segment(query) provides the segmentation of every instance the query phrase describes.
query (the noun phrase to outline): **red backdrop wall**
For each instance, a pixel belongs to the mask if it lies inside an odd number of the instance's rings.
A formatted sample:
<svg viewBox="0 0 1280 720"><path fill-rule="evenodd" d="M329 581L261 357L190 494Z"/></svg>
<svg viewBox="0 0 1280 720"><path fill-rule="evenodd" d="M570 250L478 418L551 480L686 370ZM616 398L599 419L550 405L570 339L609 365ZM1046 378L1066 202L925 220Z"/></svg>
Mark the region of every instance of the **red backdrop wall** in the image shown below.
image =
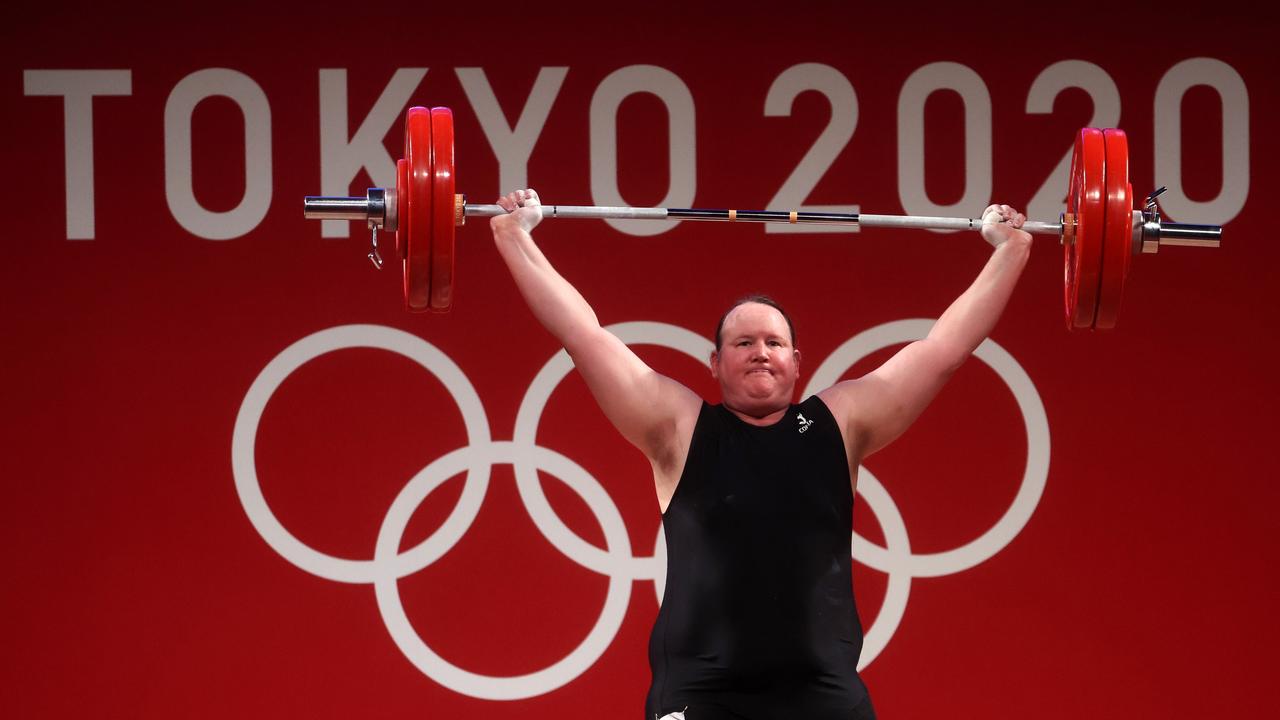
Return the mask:
<svg viewBox="0 0 1280 720"><path fill-rule="evenodd" d="M303 220L301 197L388 184L408 105L450 105L457 124L458 186L476 202L528 183L550 202L725 207L853 206L868 212L972 215L994 199L1053 220L1065 194L1064 157L1079 126L1115 124L1129 131L1134 192L1170 185L1164 208L1175 221L1225 224L1221 250L1170 249L1136 259L1117 331L1073 334L1062 327L1060 247L1043 237L990 346L965 366L913 430L865 465L856 515L855 586L868 639L864 673L882 717L1261 717L1278 633L1275 460L1276 247L1265 223L1276 188L1274 22L1230 7L1129 16L1104 8L879 8L802 1L784 7L344 6L221 5L148 15L90 7L28 7L0 32L5 218L0 284L3 385L4 716L554 717L639 717L649 677L645 649L660 587L659 517L645 461L608 426L574 373L558 381L557 347L519 300L480 220L459 231L455 310L444 316L409 315L401 307L398 273L368 267L366 230ZM547 221L535 234L550 260L653 365L715 400L703 353L720 310L737 295L764 290L786 303L797 321L803 383L855 376L887 357L967 286L989 253L976 234L874 231L798 234L685 222L646 236L597 221Z"/></svg>

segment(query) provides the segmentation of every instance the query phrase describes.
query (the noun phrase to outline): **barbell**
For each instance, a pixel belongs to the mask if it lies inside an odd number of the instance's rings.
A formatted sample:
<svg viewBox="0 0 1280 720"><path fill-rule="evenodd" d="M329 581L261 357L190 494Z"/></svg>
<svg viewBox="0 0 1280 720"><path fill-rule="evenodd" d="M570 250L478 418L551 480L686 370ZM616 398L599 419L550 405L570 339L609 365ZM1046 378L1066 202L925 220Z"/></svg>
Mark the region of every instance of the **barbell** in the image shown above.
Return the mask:
<svg viewBox="0 0 1280 720"><path fill-rule="evenodd" d="M1155 191L1136 209L1128 174L1127 135L1120 129L1084 128L1075 136L1066 209L1055 222L1027 221L1022 229L1034 234L1057 235L1064 250L1064 302L1067 328L1109 329L1115 327L1132 256L1157 252L1161 245L1219 247L1221 226L1163 222L1156 198L1165 188ZM304 217L312 219L344 219L365 221L372 231L370 259L379 270L384 265L378 241L378 230L395 232L395 252L402 263L403 291L407 309L413 312L446 312L453 306L455 231L469 217L490 217L507 212L499 204L473 205L455 191L454 125L450 108L411 107L406 115L404 157L397 162L396 188L369 188L365 197L305 197ZM980 229L981 219L798 211L543 205L544 218L683 219L705 221L794 223L951 230Z"/></svg>

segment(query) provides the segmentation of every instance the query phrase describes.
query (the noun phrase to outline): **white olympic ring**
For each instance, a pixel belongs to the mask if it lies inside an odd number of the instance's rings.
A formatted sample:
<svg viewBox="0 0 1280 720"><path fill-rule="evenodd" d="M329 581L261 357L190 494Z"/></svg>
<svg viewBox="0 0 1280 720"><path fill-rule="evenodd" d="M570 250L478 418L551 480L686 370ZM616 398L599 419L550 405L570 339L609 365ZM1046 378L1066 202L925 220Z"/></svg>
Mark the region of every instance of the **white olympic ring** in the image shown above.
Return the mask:
<svg viewBox="0 0 1280 720"><path fill-rule="evenodd" d="M373 584L379 610L394 642L409 661L429 678L461 694L487 700L518 700L546 694L574 680L594 664L613 641L629 606L632 581L652 580L660 604L665 584L666 547L660 527L652 556L634 557L626 526L617 507L601 483L566 456L536 444L537 426L551 394L573 367L565 351L556 353L535 376L518 410L512 441L493 441L481 401L465 374L448 356L424 340L403 331L376 325L347 325L320 331L295 342L270 361L248 389L236 419L232 442L232 467L237 493L253 526L273 550L297 567L316 576L340 582ZM372 560L353 560L320 553L297 539L279 522L266 503L256 471L256 437L263 410L280 384L299 367L320 355L346 348L378 348L408 357L438 377L460 407L469 443L428 464L402 488L382 521ZM461 539L479 513L494 464L512 464L520 497L536 527L560 552L582 566L610 578L603 609L591 631L572 652L550 666L522 676L498 677L476 674L453 665L430 649L410 624L400 599L397 580L431 565ZM884 548L853 534L853 559L889 575L882 607L866 633L857 669L863 670L887 645L904 615L912 579L960 572L993 557L1017 535L1032 515L1048 479L1049 427L1039 395L1022 367L1005 351L989 339L974 352L1006 381L1023 415L1027 433L1028 460L1022 484L1008 511L988 532L958 549L933 554L912 554L903 518L883 485L866 468L860 468L857 491L875 515L887 541ZM805 388L804 397L831 384L859 359L882 348L925 337L933 321L920 319L892 322L865 331L837 348L819 367ZM398 551L409 519L434 488L465 470L464 490L449 517L431 536L404 552ZM538 470L558 478L585 501L605 534L604 551L579 537L563 523L550 506L538 480ZM682 327L654 322L629 322L606 328L628 344L651 344L677 350L705 364L713 348L711 342Z"/></svg>
<svg viewBox="0 0 1280 720"><path fill-rule="evenodd" d="M610 645L624 618L630 599L632 577L610 572L604 608L592 631L570 654L546 669L518 677L483 676L456 667L431 650L413 628L400 601L395 568L389 567L374 580L378 607L399 650L423 673L443 685L470 696L490 700L517 700L544 694L569 683L592 665ZM440 484L477 461L533 466L560 478L585 501L604 529L608 557L624 551L630 560L630 542L621 516L605 490L583 469L564 456L542 447L523 447L511 442L497 442L486 445L469 445L445 455L418 473L393 501L377 538L374 563L394 559L410 517L426 496Z"/></svg>
<svg viewBox="0 0 1280 720"><path fill-rule="evenodd" d="M265 406L281 383L306 362L335 350L366 347L388 350L414 360L440 379L461 409L469 444L487 444L490 440L488 420L476 391L460 368L434 346L409 333L377 325L348 325L317 332L287 347L263 369L248 391L236 418L232 443L232 463L237 492L249 518L263 539L280 555L303 570L326 579L349 583L372 583L376 576L375 562L342 559L319 552L296 539L275 517L266 503L257 475L255 455L257 430ZM438 532L396 559L400 577L419 571L446 553L464 534L479 511L488 482L490 463L478 464L470 468L460 501Z"/></svg>

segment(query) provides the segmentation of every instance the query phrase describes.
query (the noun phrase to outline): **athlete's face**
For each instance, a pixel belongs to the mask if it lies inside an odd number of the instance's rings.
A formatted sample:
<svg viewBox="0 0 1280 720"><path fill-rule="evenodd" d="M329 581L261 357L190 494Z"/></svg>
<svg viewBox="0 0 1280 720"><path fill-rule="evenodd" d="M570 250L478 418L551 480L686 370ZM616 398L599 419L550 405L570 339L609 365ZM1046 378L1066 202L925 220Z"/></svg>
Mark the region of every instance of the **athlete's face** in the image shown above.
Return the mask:
<svg viewBox="0 0 1280 720"><path fill-rule="evenodd" d="M793 398L798 375L800 354L793 346L788 324L780 312L774 308L760 303L745 303L733 309L725 320L721 335L721 346L711 356L711 373L720 382L724 404L750 415L761 417L789 405Z"/></svg>

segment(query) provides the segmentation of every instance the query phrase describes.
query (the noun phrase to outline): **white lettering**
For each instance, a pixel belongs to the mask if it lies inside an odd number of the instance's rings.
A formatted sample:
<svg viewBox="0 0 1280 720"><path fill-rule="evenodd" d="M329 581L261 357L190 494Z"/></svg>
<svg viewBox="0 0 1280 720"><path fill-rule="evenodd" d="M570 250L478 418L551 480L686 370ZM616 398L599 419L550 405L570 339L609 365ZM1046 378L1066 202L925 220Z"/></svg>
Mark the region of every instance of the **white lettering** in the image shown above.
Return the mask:
<svg viewBox="0 0 1280 720"><path fill-rule="evenodd" d="M197 71L182 79L175 87L167 100L164 113L165 183L166 196L171 212L180 225L193 235L212 240L234 239L252 231L266 215L272 195L271 127L269 103L260 86L245 74L230 69L215 68ZM194 109L202 100L213 96L228 97L240 107L245 119L245 191L239 204L228 212L212 212L200 205L194 195L192 168L191 121Z"/></svg>
<svg viewBox="0 0 1280 720"><path fill-rule="evenodd" d="M351 184L361 169L365 169L376 186L395 189L397 182L396 161L386 149L383 140L403 114L412 94L428 71L424 68L399 68L352 136L348 130L347 69L321 69L319 74L320 114L321 194L331 196L348 196L351 192ZM349 236L350 220L324 220L321 235L326 238L344 238Z"/></svg>
<svg viewBox="0 0 1280 720"><path fill-rule="evenodd" d="M568 67L542 67L514 128L510 127L483 70L479 68L456 68L456 73L468 98L475 110L482 129L494 152L499 164L499 180L496 193L504 193L528 187L527 163L533 149L545 125L547 118L568 71Z"/></svg>
<svg viewBox="0 0 1280 720"><path fill-rule="evenodd" d="M1156 90L1154 106L1155 181L1168 187L1168 192L1160 198L1161 207L1171 218L1195 223L1225 225L1239 214L1248 196L1250 180L1249 135L1249 97L1244 81L1236 70L1222 61L1209 58L1192 58L1175 64L1161 79ZM1183 190L1182 147L1182 100L1188 89L1200 85L1212 87L1222 100L1222 186L1216 198L1202 202L1189 199Z"/></svg>
<svg viewBox="0 0 1280 720"><path fill-rule="evenodd" d="M648 92L658 97L666 106L669 123L669 159L670 177L668 192L659 205L666 207L687 207L692 204L696 189L695 110L693 98L687 86L678 76L666 69L650 65L633 65L613 72L603 80L593 96L589 110L590 124L591 190L594 203L605 205L625 205L618 184L616 121L618 108L625 98L638 92ZM650 236L662 233L674 227L677 221L666 220L608 219L607 223L622 233L639 236Z"/></svg>
<svg viewBox="0 0 1280 720"><path fill-rule="evenodd" d="M968 66L952 62L936 62L922 67L910 75L901 90L898 106L898 189L903 208L910 215L971 217L988 204L992 188L992 111L990 93L980 76ZM961 96L965 110L965 188L963 196L957 203L949 205L936 204L928 197L925 186L924 125L924 106L928 97L938 90L953 90Z"/></svg>
<svg viewBox="0 0 1280 720"><path fill-rule="evenodd" d="M67 238L71 240L93 239L95 235L93 125L92 102L94 96L131 96L131 70L25 70L24 75L24 93L28 96L58 96L64 98L64 146L65 162L66 226Z"/></svg>

